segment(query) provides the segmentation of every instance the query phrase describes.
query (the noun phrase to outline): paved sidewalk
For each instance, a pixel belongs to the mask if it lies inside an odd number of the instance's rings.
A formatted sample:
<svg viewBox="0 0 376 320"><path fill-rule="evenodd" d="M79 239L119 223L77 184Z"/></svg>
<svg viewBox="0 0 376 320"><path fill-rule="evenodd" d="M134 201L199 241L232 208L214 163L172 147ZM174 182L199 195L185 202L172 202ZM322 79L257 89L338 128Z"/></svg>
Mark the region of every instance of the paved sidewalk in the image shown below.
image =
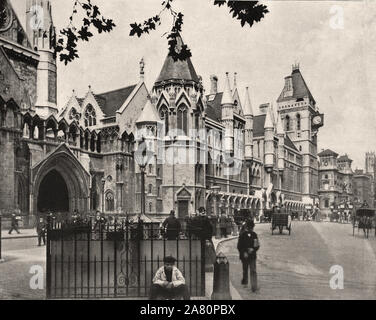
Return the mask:
<svg viewBox="0 0 376 320"><path fill-rule="evenodd" d="M30 238L37 237L37 234L36 229L19 229L20 233L19 235L16 231L13 231L11 235L8 234L8 230L1 230L1 235L2 239L6 239L21 238Z"/></svg>

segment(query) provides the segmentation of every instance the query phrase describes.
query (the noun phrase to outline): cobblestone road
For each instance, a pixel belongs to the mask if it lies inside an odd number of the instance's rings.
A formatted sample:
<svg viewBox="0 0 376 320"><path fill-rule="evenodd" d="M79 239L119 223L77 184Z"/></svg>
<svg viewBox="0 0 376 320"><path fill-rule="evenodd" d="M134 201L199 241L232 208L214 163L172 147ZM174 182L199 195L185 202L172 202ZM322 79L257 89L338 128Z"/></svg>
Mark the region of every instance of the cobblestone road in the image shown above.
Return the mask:
<svg viewBox="0 0 376 320"><path fill-rule="evenodd" d="M243 299L376 299L376 237L372 234L369 239L364 239L362 235L352 237L352 226L347 224L304 222L294 222L291 236L285 231L284 235L271 235L269 224L257 224L255 230L259 235L261 243L257 264L260 292L256 294L251 293L250 289L240 285L242 270L236 247L237 240L223 243L219 249L230 259L230 275L233 286L237 289ZM334 276L328 272L333 265L341 265L344 270L344 290L332 290L329 285L330 278Z"/></svg>

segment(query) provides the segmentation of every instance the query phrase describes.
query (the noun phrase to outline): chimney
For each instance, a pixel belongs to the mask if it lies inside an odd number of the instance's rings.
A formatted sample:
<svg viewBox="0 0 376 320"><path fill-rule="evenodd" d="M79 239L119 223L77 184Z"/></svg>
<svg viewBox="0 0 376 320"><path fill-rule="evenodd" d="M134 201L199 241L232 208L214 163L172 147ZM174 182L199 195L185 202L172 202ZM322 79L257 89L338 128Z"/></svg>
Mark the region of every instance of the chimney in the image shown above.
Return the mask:
<svg viewBox="0 0 376 320"><path fill-rule="evenodd" d="M261 114L266 114L268 109L269 109L270 105L269 103L264 103L266 104L261 104L259 108Z"/></svg>
<svg viewBox="0 0 376 320"><path fill-rule="evenodd" d="M217 85L218 87L218 77L215 75L211 75L210 79L211 81L211 88L210 95L214 94L215 95L216 95L218 91L216 90L218 90Z"/></svg>

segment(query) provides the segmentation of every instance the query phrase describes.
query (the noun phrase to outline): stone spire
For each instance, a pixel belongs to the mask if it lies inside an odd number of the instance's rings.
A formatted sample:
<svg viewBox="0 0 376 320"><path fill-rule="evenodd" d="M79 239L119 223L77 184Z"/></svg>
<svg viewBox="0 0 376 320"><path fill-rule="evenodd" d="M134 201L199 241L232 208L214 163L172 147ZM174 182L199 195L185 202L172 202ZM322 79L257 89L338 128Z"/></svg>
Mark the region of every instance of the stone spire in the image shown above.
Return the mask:
<svg viewBox="0 0 376 320"><path fill-rule="evenodd" d="M246 91L244 107L243 108L245 117L246 116L253 116L253 110L250 98L249 89L250 88L246 87Z"/></svg>
<svg viewBox="0 0 376 320"><path fill-rule="evenodd" d="M265 122L264 129L274 129L274 124L273 124L271 112L271 108L268 108L268 109L266 113L266 117Z"/></svg>
<svg viewBox="0 0 376 320"><path fill-rule="evenodd" d="M223 94L221 103L222 105L229 104L233 104L233 99L231 93L230 85L229 74L230 73L226 72L226 76L225 87Z"/></svg>

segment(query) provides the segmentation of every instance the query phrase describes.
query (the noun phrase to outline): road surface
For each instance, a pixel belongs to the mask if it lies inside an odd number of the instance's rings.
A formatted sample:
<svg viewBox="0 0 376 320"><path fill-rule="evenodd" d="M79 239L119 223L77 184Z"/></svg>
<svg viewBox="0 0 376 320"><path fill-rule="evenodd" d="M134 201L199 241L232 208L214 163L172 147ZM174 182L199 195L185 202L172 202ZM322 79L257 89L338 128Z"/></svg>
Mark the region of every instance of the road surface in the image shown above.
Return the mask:
<svg viewBox="0 0 376 320"><path fill-rule="evenodd" d="M376 238L373 232L369 239L364 239L362 234L352 237L352 226L348 224L305 222L293 222L291 237L286 230L283 235L271 235L270 224L257 224L255 230L259 235L261 246L259 251L257 264L260 293L251 293L250 288L244 288L241 284L242 269L236 248L237 240L222 243L218 251L222 251L228 258L230 262L230 276L232 284L238 291L243 299L353 299L376 299ZM330 274L330 268L335 265L342 266L344 273L344 289L332 290L329 283L334 274Z"/></svg>

